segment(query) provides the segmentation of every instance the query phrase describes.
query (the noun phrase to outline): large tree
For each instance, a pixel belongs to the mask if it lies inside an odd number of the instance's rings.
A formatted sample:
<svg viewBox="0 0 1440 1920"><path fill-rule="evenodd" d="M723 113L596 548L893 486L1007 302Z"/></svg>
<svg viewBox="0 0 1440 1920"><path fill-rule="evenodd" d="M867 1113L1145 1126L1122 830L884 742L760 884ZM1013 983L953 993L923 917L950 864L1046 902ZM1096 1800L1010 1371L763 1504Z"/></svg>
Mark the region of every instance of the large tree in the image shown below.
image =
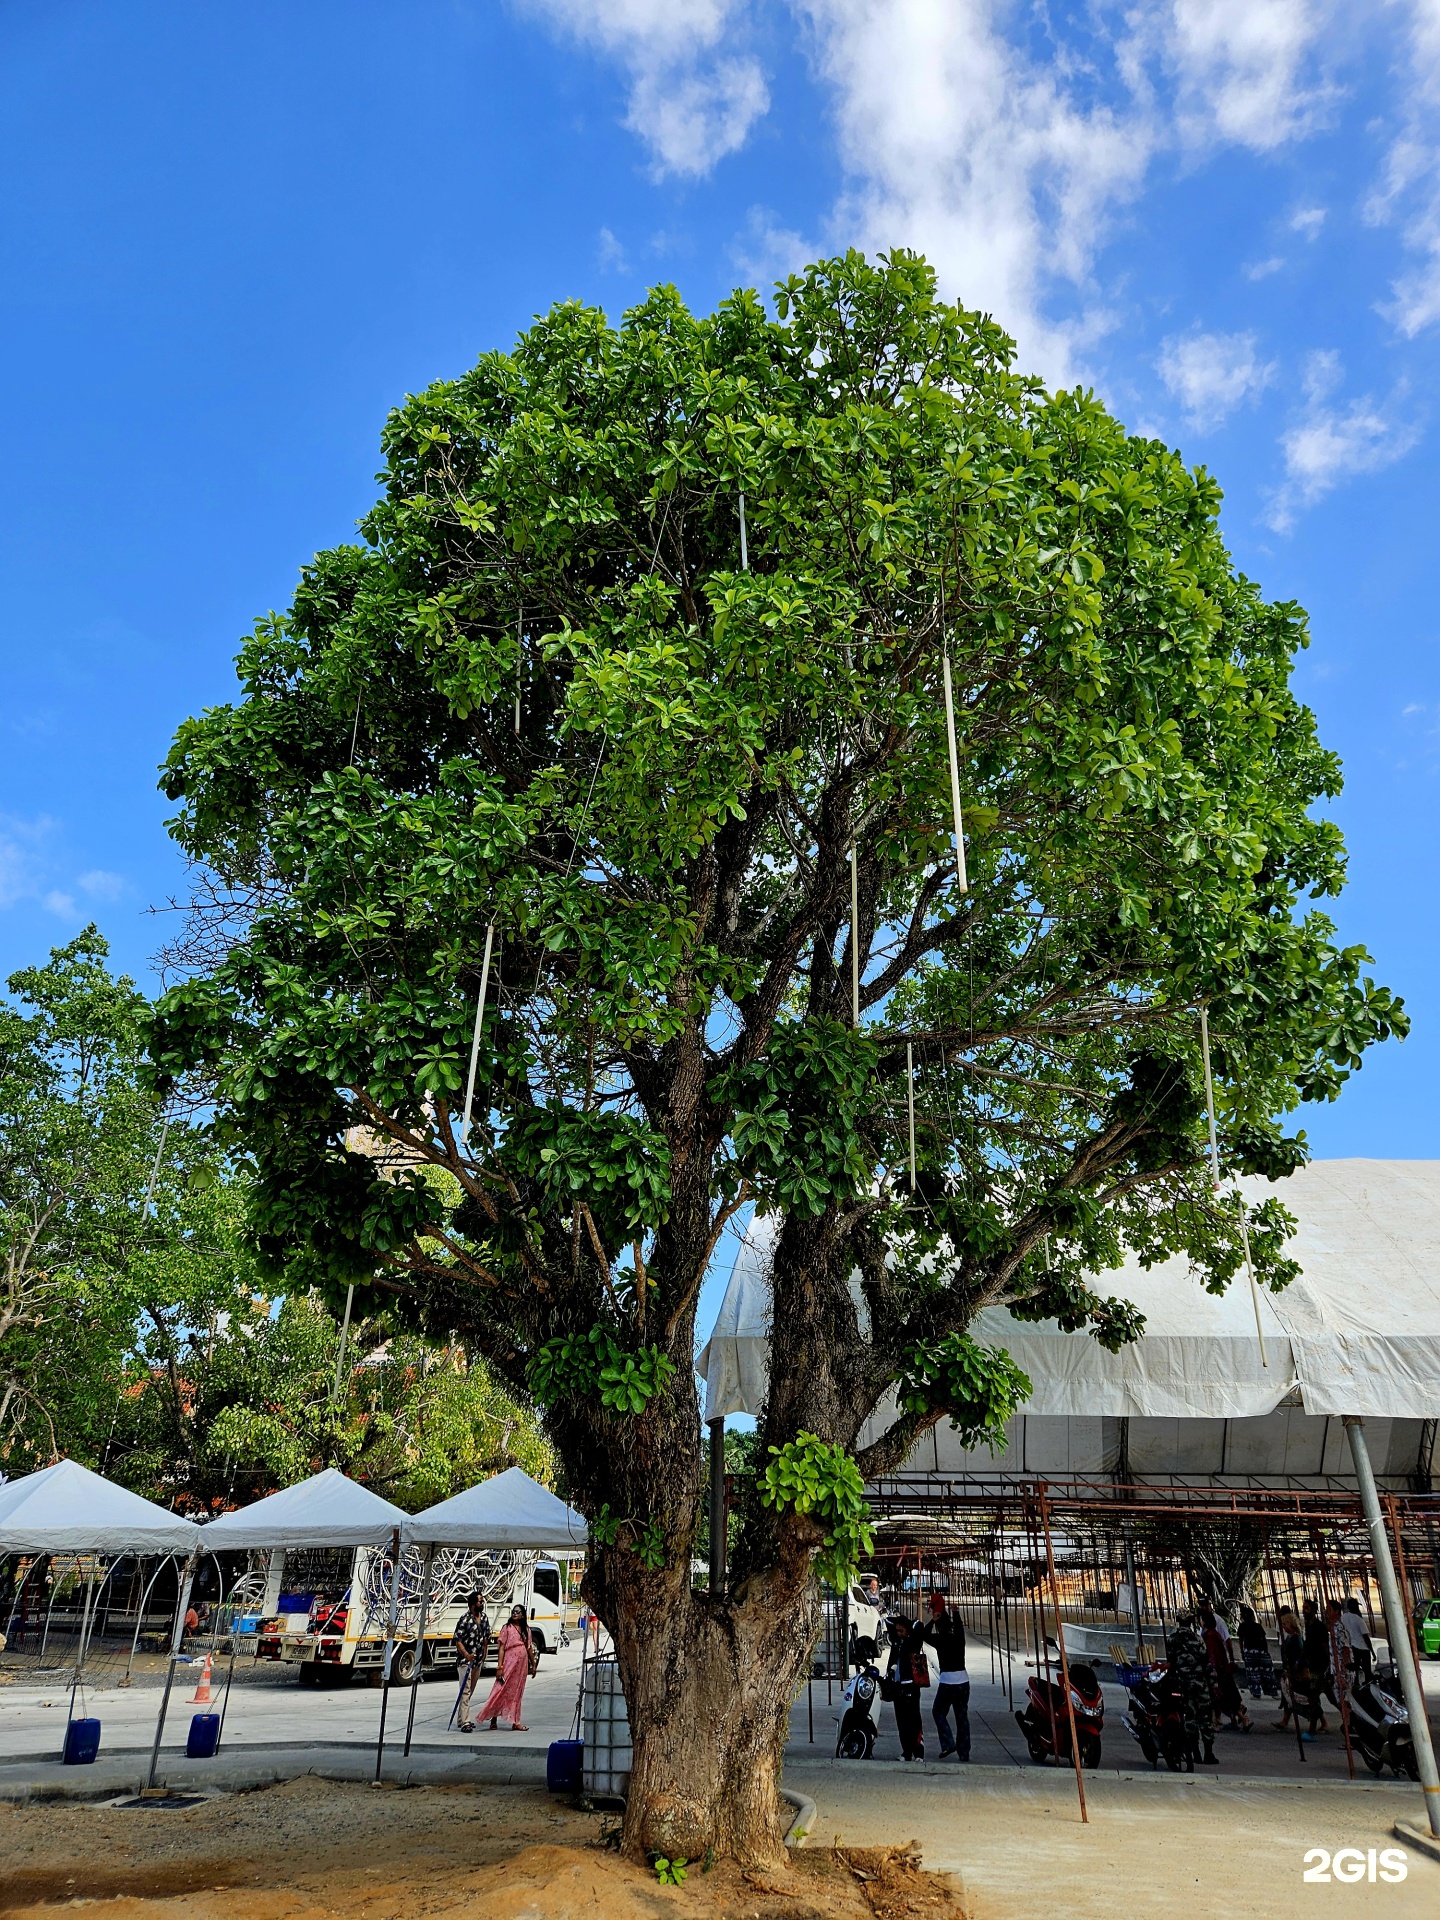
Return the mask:
<svg viewBox="0 0 1440 1920"><path fill-rule="evenodd" d="M1218 531L1219 489L1159 442L1129 436L1094 398L1021 378L994 323L940 301L920 259L831 260L782 286L773 319L749 292L698 318L662 287L613 328L598 310L563 304L466 375L407 400L385 428L383 495L348 545L307 567L290 612L261 621L239 660L243 697L182 727L164 775L182 845L252 915L226 956L163 1000L151 1039L158 1072L212 1074L222 1129L254 1159L258 1245L276 1263L309 1246L336 1287L359 1280L436 1332L455 1331L538 1400L593 1538L587 1592L614 1634L637 1744L625 1834L630 1848L772 1856L780 1845L775 1786L792 1699L816 1624L815 1566L840 1573L864 1538L860 1487L940 1417L993 1433L1025 1383L965 1334L976 1309L1000 1301L1121 1343L1140 1323L1091 1284L1130 1247L1148 1261L1185 1248L1213 1287L1240 1269L1239 1217L1209 1184L1197 1015L1209 1008L1224 1168L1281 1176L1305 1156L1281 1119L1303 1099L1325 1099L1403 1014L1303 897L1335 893L1344 873L1338 831L1311 813L1340 777L1287 681L1306 621L1234 571ZM774 1336L759 1476L723 1594L691 1590L701 1476L693 1353L697 1296L724 1221L748 1204L775 1216ZM969 891L953 856L942 677L952 674ZM1283 1283L1286 1215L1270 1200L1248 1220L1259 1279ZM469 1138L461 1112L487 925L496 937ZM907 1060L913 1061L916 1172L910 1183Z"/></svg>

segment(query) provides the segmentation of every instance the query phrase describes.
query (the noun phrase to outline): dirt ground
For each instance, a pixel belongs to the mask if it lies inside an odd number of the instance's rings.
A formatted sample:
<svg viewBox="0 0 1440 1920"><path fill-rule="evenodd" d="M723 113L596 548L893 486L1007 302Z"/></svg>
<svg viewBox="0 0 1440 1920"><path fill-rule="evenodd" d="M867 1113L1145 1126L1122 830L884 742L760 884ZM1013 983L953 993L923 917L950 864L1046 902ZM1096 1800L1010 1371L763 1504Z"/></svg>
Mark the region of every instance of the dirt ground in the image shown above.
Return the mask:
<svg viewBox="0 0 1440 1920"><path fill-rule="evenodd" d="M30 1920L103 1901L104 1920L319 1920L339 1912L363 1920L408 1920L420 1914L446 1920L721 1920L965 1920L949 1879L925 1872L907 1849L810 1849L792 1854L788 1871L749 1875L719 1863L708 1873L693 1865L683 1886L667 1887L611 1850L615 1816L580 1812L533 1788L367 1788L306 1778L251 1793L221 1795L187 1809L114 1809L71 1804L0 1806L0 1917Z"/></svg>

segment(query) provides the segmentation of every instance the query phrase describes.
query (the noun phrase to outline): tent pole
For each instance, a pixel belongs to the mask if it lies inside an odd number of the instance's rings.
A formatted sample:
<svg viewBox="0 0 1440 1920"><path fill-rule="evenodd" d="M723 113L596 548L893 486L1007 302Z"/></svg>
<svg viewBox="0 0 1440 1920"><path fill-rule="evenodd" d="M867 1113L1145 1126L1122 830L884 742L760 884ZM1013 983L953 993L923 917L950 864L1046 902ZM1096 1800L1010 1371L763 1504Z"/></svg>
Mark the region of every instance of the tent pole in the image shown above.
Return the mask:
<svg viewBox="0 0 1440 1920"><path fill-rule="evenodd" d="M401 1557L400 1533L397 1527L392 1533L392 1569L387 1624L387 1631L382 1671L382 1698L376 1756L376 1764L373 1784L380 1785L382 1771L386 1721L398 1610Z"/></svg>
<svg viewBox="0 0 1440 1920"><path fill-rule="evenodd" d="M1393 1660L1399 1672L1410 1723L1412 1740L1431 1833L1440 1838L1440 1785L1423 1692L1411 1645L1408 1614L1398 1585L1361 1417L1346 1414L1342 1419L1348 1437L1370 1538Z"/></svg>
<svg viewBox="0 0 1440 1920"><path fill-rule="evenodd" d="M493 921L487 925L470 1058L462 1124L459 1143L463 1151L468 1143L482 1029L483 1018L494 939L495 925Z"/></svg>
<svg viewBox="0 0 1440 1920"><path fill-rule="evenodd" d="M336 1363L332 1399L338 1404L340 1393L342 1376L350 1326L355 1287L353 1281L348 1287Z"/></svg>
<svg viewBox="0 0 1440 1920"><path fill-rule="evenodd" d="M418 1692L424 1658L424 1638L431 1587L435 1548L432 1544L426 1549L410 1698L403 1756L409 1757L411 1747Z"/></svg>
<svg viewBox="0 0 1440 1920"><path fill-rule="evenodd" d="M191 1590L200 1554L198 1546L192 1552L184 1565L172 1631L172 1642L161 1703L159 1710L146 1785L147 1792L154 1789L160 1750L175 1670L183 1639L185 1615L188 1609Z"/></svg>
<svg viewBox="0 0 1440 1920"><path fill-rule="evenodd" d="M76 1662L66 1723L72 1720L75 1697L80 1685L86 1656L90 1618L95 1590L95 1577L93 1564L87 1584L85 1602L82 1612L81 1630L77 1645Z"/></svg>
<svg viewBox="0 0 1440 1920"><path fill-rule="evenodd" d="M709 1589L712 1595L722 1594L726 1578L726 1538L724 1416L708 1421L709 1433L709 1525L710 1543L709 1566Z"/></svg>
<svg viewBox="0 0 1440 1920"><path fill-rule="evenodd" d="M137 1619L125 1675L117 1685L128 1686L132 1683L133 1664L138 1644L138 1637L142 1628L146 1606L151 1592L160 1572L173 1555L167 1555L159 1560L148 1582L144 1583L137 1613Z"/></svg>
<svg viewBox="0 0 1440 1920"><path fill-rule="evenodd" d="M1044 1483L1039 1484L1039 1508L1044 1530L1048 1574L1056 1620L1058 1649L1072 1744L1072 1755L1077 1785L1082 1823L1088 1823L1088 1814L1071 1687L1058 1584Z"/></svg>

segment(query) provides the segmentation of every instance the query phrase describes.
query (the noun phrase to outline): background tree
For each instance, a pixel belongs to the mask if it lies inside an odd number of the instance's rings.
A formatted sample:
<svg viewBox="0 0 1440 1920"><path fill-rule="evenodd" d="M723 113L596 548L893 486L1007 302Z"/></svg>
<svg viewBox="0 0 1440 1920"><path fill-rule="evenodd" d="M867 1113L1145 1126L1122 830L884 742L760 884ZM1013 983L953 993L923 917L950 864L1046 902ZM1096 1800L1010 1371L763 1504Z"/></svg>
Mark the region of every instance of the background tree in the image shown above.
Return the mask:
<svg viewBox="0 0 1440 1920"><path fill-rule="evenodd" d="M550 1483L555 1462L535 1419L454 1343L441 1350L382 1316L356 1320L336 1396L340 1322L309 1285L302 1259L287 1264L280 1294L269 1297L245 1234L249 1173L178 1109L168 1127L140 1071L145 1000L130 980L109 974L105 941L92 928L8 982L12 1003L0 1005L0 1239L5 1261L0 1311L0 1464L12 1476L70 1455L162 1503L202 1513L266 1493L334 1463L409 1509L426 1505L513 1463Z"/></svg>
<svg viewBox="0 0 1440 1920"><path fill-rule="evenodd" d="M782 286L775 319L743 292L702 318L660 288L613 330L599 311L559 306L504 353L406 402L386 426L384 492L353 545L317 557L286 615L263 620L240 656L241 700L182 726L164 776L182 845L258 913L226 957L163 999L152 1038L159 1080L197 1068L215 1078L223 1136L253 1157L256 1243L277 1264L298 1245L432 1329L462 1329L515 1391L533 1390L594 1540L586 1591L614 1633L636 1739L625 1841L672 1855L777 1853L776 1768L816 1620L814 1566L840 1572L864 1542L862 1477L898 1462L924 1427L949 1415L974 1439L997 1431L1026 1383L965 1333L976 1309L1000 1301L1122 1343L1141 1323L1091 1285L1130 1246L1148 1261L1185 1249L1216 1288L1240 1266L1239 1222L1206 1173L1197 1011L1210 1008L1225 1168L1284 1175L1305 1153L1279 1122L1301 1099L1325 1099L1402 1013L1302 896L1335 892L1344 872L1338 832L1310 812L1340 781L1287 681L1305 619L1234 572L1218 532L1219 489L1158 442L1128 436L1093 398L1021 379L996 325L939 301L921 260L832 260ZM700 1489L693 1345L698 1292L724 1221L749 1202L777 1215L771 1388L759 1435L767 1466L742 1522L726 1596L690 1591ZM941 664L948 651L955 691L970 890L960 889L951 841ZM462 1128L467 1061L487 923L498 930L472 1128ZM1284 1283L1286 1214L1269 1200L1248 1223L1259 1277ZM345 1141L360 1126L453 1181L380 1170ZM908 1170L907 1048L915 1063L916 1184ZM856 1435L881 1407L880 1436L856 1455Z"/></svg>

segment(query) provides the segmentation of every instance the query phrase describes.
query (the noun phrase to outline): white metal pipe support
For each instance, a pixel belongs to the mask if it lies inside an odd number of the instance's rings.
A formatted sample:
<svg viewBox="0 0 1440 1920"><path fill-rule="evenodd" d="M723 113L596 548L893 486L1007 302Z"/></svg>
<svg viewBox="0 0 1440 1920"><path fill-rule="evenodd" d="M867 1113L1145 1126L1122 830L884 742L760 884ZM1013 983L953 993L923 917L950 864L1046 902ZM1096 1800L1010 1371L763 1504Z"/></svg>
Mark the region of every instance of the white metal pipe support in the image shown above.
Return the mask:
<svg viewBox="0 0 1440 1920"><path fill-rule="evenodd" d="M1440 1782L1421 1681L1413 1654L1406 1608L1399 1588L1361 1418L1345 1414L1343 1424L1348 1436L1380 1589L1392 1659L1399 1673L1431 1832L1440 1838Z"/></svg>
<svg viewBox="0 0 1440 1920"><path fill-rule="evenodd" d="M146 1785L146 1791L154 1789L159 1755L176 1666L183 1645L184 1623L200 1552L198 1548L190 1556L184 1566L172 1632L172 1643L157 1721Z"/></svg>

